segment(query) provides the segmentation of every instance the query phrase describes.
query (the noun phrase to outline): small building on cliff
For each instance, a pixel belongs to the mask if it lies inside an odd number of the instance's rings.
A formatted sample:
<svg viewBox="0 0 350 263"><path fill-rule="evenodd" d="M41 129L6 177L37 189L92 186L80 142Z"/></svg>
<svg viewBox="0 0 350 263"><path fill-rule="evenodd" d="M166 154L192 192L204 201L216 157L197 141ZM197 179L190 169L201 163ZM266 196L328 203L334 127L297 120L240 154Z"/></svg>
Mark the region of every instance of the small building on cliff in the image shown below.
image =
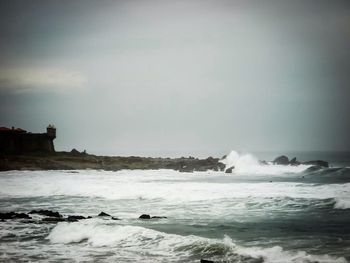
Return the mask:
<svg viewBox="0 0 350 263"><path fill-rule="evenodd" d="M48 125L46 133L32 133L22 129L18 128L14 128L0 127L0 153L5 153L16 154L36 152L44 152L48 153L51 152L55 152L53 140L56 138L56 128L52 125Z"/></svg>

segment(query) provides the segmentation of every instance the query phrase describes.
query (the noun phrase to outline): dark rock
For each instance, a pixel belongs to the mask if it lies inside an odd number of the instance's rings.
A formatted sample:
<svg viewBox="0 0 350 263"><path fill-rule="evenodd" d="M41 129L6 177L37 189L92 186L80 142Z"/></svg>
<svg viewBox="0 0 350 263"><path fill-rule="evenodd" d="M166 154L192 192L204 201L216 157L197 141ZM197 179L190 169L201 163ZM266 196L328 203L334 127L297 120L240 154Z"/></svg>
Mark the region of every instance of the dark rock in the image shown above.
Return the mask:
<svg viewBox="0 0 350 263"><path fill-rule="evenodd" d="M301 162L297 161L296 157L295 157L291 159L289 163L292 165L299 165L300 163Z"/></svg>
<svg viewBox="0 0 350 263"><path fill-rule="evenodd" d="M63 216L58 213L60 212L55 212L48 210L33 210L28 213L30 214L37 214L46 216L51 217L55 217L60 218Z"/></svg>
<svg viewBox="0 0 350 263"><path fill-rule="evenodd" d="M30 219L32 218L27 214L23 213L14 213L16 214L15 217L15 218Z"/></svg>
<svg viewBox="0 0 350 263"><path fill-rule="evenodd" d="M308 165L313 165L317 166L324 167L328 168L329 167L329 163L325 161L321 160L313 160L311 161L303 162L303 164Z"/></svg>
<svg viewBox="0 0 350 263"><path fill-rule="evenodd" d="M214 261L202 259L201 258L200 263L216 263Z"/></svg>
<svg viewBox="0 0 350 263"><path fill-rule="evenodd" d="M97 215L100 217L105 217L110 216L110 215L104 212L99 212L101 213Z"/></svg>
<svg viewBox="0 0 350 263"><path fill-rule="evenodd" d="M86 217L78 215L71 215L73 216L68 216L67 219L69 222L75 222L79 220L86 219Z"/></svg>
<svg viewBox="0 0 350 263"><path fill-rule="evenodd" d="M65 221L65 219L56 217L46 217L48 218L44 218L43 217L42 222L51 222L53 223Z"/></svg>
<svg viewBox="0 0 350 263"><path fill-rule="evenodd" d="M113 217L110 219L115 220L122 220L116 217Z"/></svg>
<svg viewBox="0 0 350 263"><path fill-rule="evenodd" d="M283 155L281 156L280 156L276 158L273 160L273 164L282 165L287 165L289 164L289 160L288 157L287 157Z"/></svg>
<svg viewBox="0 0 350 263"><path fill-rule="evenodd" d="M224 171L226 166L226 165L220 162L218 162L217 167L218 170L220 171Z"/></svg>
<svg viewBox="0 0 350 263"><path fill-rule="evenodd" d="M10 219L30 219L32 218L28 215L24 213L9 212L7 213L0 213L0 218L1 220Z"/></svg>
<svg viewBox="0 0 350 263"><path fill-rule="evenodd" d="M140 219L151 219L150 215L146 214L142 214L139 218Z"/></svg>
<svg viewBox="0 0 350 263"><path fill-rule="evenodd" d="M225 170L225 173L232 173L232 172L235 167L233 166Z"/></svg>
<svg viewBox="0 0 350 263"><path fill-rule="evenodd" d="M165 219L168 217L164 216L153 216L150 218L155 219Z"/></svg>
<svg viewBox="0 0 350 263"><path fill-rule="evenodd" d="M267 161L263 160L259 160L259 164L263 165L267 165L268 164Z"/></svg>

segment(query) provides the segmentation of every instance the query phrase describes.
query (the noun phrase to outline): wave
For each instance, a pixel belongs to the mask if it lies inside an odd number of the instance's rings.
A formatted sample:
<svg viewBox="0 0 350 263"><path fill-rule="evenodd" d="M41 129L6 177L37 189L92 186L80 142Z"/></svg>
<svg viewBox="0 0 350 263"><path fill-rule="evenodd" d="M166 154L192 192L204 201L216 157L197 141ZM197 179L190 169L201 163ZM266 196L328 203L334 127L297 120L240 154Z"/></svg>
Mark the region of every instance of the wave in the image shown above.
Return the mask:
<svg viewBox="0 0 350 263"><path fill-rule="evenodd" d="M326 255L312 255L302 251L286 251L282 248L278 246L268 248L256 247L243 247L234 243L230 237L226 236L222 240L218 239L210 239L192 235L184 236L166 233L138 226L110 224L103 220L99 219L92 219L82 222L68 223L64 222L57 224L52 230L47 238L52 244L71 244L85 242L90 246L95 247L112 247L117 249L123 253L130 253L131 255L146 256L148 260L154 258L153 262L176 261L190 262L191 261L197 262L201 258L209 258L213 260L225 260L231 262L267 262L265 263L293 262L297 263L302 262L335 262L342 263L347 262L344 257L337 258Z"/></svg>
<svg viewBox="0 0 350 263"><path fill-rule="evenodd" d="M262 164L254 155L250 154L240 154L235 151L231 151L225 158L220 161L227 166L225 167L228 168L234 166L233 174L244 174L279 175L289 173L299 173L304 171L311 166L309 165L299 165L295 166L289 165L277 165L270 163Z"/></svg>
<svg viewBox="0 0 350 263"><path fill-rule="evenodd" d="M194 173L190 175L168 170L144 171L137 171L104 172L92 171L81 171L76 174L68 174L62 171L53 171L5 173L0 176L0 198L67 196L88 197L102 198L112 200L156 200L175 204L185 202L208 201L226 199L250 200L254 199L258 202L265 202L269 199L279 198L328 199L332 198L336 200L334 208L349 208L350 183L334 184L320 184L296 182L271 182L267 181L258 182L233 181L229 178L236 178L236 176L226 177L218 176L217 173L212 174Z"/></svg>

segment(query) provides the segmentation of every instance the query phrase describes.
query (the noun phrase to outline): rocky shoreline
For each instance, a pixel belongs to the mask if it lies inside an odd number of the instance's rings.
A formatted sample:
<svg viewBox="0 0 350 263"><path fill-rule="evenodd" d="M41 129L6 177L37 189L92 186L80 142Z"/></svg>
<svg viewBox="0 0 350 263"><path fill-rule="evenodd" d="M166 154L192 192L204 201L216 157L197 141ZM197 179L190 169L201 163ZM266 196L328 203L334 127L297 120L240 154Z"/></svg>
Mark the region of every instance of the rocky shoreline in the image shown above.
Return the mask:
<svg viewBox="0 0 350 263"><path fill-rule="evenodd" d="M211 170L218 171L222 171L225 169L225 165L219 162L220 158L209 157L205 159L200 159L192 157L170 158L163 158L141 157L131 156L127 157L113 156L99 156L77 151L73 149L71 152L41 153L18 155L0 155L0 171L19 170L76 170L91 169L112 171L116 171L124 169L171 169L183 172L204 171Z"/></svg>
<svg viewBox="0 0 350 263"><path fill-rule="evenodd" d="M99 156L77 151L74 149L70 152L38 153L11 155L0 155L0 171L19 170L81 170L88 169L112 171L117 171L125 169L131 170L140 169L146 170L149 169L171 169L182 172L206 171L210 170L215 171L224 171L227 173L233 173L235 166L227 167L220 160L226 157L218 158L209 157L202 159L192 157L170 158L139 157L135 156L124 157L118 156ZM294 158L290 159L283 155L274 159L272 162L260 161L261 165L273 164L280 165L298 165L302 164L311 165L319 167L329 167L328 162L321 160L316 160L304 162L300 162Z"/></svg>

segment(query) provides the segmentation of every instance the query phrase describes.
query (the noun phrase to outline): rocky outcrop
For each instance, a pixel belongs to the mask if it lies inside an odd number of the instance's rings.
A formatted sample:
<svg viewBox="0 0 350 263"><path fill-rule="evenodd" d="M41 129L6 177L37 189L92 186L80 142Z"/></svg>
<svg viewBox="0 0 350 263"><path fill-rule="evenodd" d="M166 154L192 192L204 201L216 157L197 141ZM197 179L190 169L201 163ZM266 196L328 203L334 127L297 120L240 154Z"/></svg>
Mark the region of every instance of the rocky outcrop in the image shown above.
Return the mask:
<svg viewBox="0 0 350 263"><path fill-rule="evenodd" d="M138 218L141 219L151 219L151 216L147 214L143 214Z"/></svg>
<svg viewBox="0 0 350 263"><path fill-rule="evenodd" d="M32 218L28 215L24 213L8 212L6 213L0 213L0 218L1 220L12 219L30 219Z"/></svg>
<svg viewBox="0 0 350 263"><path fill-rule="evenodd" d="M30 214L37 214L45 216L52 217L60 218L63 216L58 212L54 212L50 210L33 210L28 213Z"/></svg>
<svg viewBox="0 0 350 263"><path fill-rule="evenodd" d="M295 157L290 160L289 160L287 156L286 156L283 155L276 158L272 161L273 164L282 165L299 165L301 164L310 165L322 167L329 167L329 163L325 161L321 160L314 160L302 162L299 162Z"/></svg>
<svg viewBox="0 0 350 263"><path fill-rule="evenodd" d="M273 164L280 165L287 165L289 164L289 160L287 156L281 155L283 156L276 157L272 162Z"/></svg>
<svg viewBox="0 0 350 263"><path fill-rule="evenodd" d="M148 214L143 214L138 218L141 219L165 219L168 217L164 216L152 216L152 217Z"/></svg>
<svg viewBox="0 0 350 263"><path fill-rule="evenodd" d="M97 215L100 217L108 217L112 216L108 214L102 211L103 212L101 212Z"/></svg>
<svg viewBox="0 0 350 263"><path fill-rule="evenodd" d="M232 173L234 168L236 167L233 166L225 170L225 173Z"/></svg>

